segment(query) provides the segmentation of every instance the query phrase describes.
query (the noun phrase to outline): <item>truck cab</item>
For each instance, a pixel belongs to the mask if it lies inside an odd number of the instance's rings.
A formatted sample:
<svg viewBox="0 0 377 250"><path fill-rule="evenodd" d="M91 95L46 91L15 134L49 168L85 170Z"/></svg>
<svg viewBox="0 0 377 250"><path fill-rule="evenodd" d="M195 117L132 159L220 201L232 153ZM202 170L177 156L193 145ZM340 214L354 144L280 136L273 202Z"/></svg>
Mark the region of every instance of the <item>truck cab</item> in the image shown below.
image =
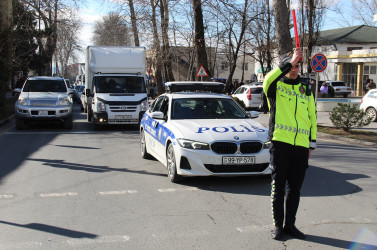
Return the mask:
<svg viewBox="0 0 377 250"><path fill-rule="evenodd" d="M145 66L145 48L141 47L107 46L89 46L87 49L87 56L85 69L86 87L86 95L87 115L88 121L92 123L95 130L102 124L139 124L144 113L149 108L146 85Z"/></svg>

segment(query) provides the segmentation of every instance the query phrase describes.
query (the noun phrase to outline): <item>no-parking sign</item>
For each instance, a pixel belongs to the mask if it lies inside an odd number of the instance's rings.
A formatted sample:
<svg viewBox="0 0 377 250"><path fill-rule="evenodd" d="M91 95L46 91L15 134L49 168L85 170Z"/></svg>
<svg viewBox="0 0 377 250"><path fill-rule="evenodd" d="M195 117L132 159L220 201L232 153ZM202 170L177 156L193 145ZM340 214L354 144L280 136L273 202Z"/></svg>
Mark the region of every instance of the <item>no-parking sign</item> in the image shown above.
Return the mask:
<svg viewBox="0 0 377 250"><path fill-rule="evenodd" d="M319 73L325 70L327 66L327 61L326 57L322 54L317 54L313 56L311 60L311 66L314 71Z"/></svg>

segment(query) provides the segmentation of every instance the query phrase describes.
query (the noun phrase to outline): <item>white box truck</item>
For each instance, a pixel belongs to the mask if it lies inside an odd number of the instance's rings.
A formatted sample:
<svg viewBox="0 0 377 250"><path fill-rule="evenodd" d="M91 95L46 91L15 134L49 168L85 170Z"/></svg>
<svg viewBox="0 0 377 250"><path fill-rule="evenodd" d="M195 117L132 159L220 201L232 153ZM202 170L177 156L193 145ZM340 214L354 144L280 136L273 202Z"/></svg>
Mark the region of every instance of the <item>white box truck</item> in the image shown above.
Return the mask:
<svg viewBox="0 0 377 250"><path fill-rule="evenodd" d="M85 92L87 107L87 116L89 123L91 121L95 130L102 124L139 124L144 112L149 108L145 81L146 63L145 47L104 46L88 46L86 51L85 80Z"/></svg>

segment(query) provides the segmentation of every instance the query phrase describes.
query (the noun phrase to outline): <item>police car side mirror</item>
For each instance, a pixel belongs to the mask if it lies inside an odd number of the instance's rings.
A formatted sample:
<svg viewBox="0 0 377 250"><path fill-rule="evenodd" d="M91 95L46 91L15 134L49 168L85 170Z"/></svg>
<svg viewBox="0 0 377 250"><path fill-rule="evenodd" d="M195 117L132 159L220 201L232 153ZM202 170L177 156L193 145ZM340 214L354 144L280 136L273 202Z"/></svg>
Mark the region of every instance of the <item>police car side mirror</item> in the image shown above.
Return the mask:
<svg viewBox="0 0 377 250"><path fill-rule="evenodd" d="M159 111L156 111L151 113L151 117L154 119L163 120L164 118L164 113Z"/></svg>
<svg viewBox="0 0 377 250"><path fill-rule="evenodd" d="M252 119L260 117L259 116L259 112L255 111L249 111L248 116Z"/></svg>

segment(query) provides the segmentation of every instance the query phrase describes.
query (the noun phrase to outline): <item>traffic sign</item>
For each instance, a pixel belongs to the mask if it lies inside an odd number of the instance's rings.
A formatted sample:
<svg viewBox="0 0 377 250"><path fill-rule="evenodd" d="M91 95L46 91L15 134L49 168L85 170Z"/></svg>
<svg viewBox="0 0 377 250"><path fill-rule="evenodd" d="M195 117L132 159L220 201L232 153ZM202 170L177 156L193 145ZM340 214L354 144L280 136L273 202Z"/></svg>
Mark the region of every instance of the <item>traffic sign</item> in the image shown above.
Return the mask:
<svg viewBox="0 0 377 250"><path fill-rule="evenodd" d="M321 72L322 72L326 69L327 65L327 61L326 57L322 54L317 54L313 56L311 60L311 66L314 71L318 73Z"/></svg>
<svg viewBox="0 0 377 250"><path fill-rule="evenodd" d="M207 73L203 66L202 64L196 74L196 77L204 77L209 75Z"/></svg>

